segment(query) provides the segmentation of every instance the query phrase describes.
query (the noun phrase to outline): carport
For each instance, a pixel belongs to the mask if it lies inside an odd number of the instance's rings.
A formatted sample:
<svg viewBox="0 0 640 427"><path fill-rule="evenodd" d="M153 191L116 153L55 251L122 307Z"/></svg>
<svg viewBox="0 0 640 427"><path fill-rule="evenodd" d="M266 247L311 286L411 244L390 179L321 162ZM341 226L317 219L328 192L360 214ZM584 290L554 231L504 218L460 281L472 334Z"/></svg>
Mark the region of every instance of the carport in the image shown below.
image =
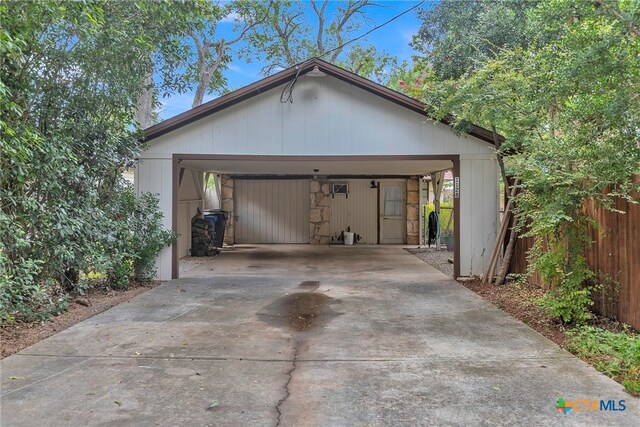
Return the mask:
<svg viewBox="0 0 640 427"><path fill-rule="evenodd" d="M314 60L271 76L151 127L146 132L148 147L141 156L136 171L137 192L152 192L158 195L166 226L183 236L189 233L189 220L202 205L203 175L212 172L217 178L223 208L231 213L225 239L226 243L297 243L317 245L340 244L340 234L350 228L360 239L360 244L400 244L416 246L422 244L424 222L420 215L420 207L425 201L425 175L452 169L454 180L454 228L455 246L454 267L456 277L480 274L488 260L490 249L496 238L498 218L498 175L491 133L474 125L467 136L457 136L447 123L430 121L421 102L320 60ZM178 259L186 254L188 244L184 238L160 254L157 265L159 279L178 278ZM291 92L293 102L282 102L282 95Z"/></svg>

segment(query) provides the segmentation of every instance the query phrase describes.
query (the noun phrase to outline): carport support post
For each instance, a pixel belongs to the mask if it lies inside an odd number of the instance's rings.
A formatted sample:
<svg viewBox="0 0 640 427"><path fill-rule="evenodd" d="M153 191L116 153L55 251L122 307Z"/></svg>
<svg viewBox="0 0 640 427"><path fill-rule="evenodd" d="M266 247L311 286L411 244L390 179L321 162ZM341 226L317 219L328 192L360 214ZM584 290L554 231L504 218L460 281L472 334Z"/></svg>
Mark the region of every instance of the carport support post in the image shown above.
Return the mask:
<svg viewBox="0 0 640 427"><path fill-rule="evenodd" d="M461 251L461 233L460 214L461 210L460 175L460 156L458 155L452 157L453 167L453 171L454 187L453 191L454 215L454 240L455 244L454 253L454 278L460 277L460 265L461 259L460 255Z"/></svg>
<svg viewBox="0 0 640 427"><path fill-rule="evenodd" d="M177 236L178 228L178 215L177 211L178 207L179 172L179 160L177 155L173 153L172 160L172 207L171 211L172 219L172 230ZM172 245L172 261L171 276L173 280L179 278L179 268L178 245L177 238Z"/></svg>

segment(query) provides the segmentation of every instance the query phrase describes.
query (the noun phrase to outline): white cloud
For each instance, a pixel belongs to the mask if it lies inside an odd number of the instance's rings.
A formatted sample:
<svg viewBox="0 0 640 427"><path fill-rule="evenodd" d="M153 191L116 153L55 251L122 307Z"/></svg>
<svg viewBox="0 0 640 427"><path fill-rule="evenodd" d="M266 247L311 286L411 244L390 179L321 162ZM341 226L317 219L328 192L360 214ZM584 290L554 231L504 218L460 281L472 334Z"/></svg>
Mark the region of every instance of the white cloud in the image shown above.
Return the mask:
<svg viewBox="0 0 640 427"><path fill-rule="evenodd" d="M231 12L220 20L221 23L233 23L237 22L241 20L241 16L236 12Z"/></svg>
<svg viewBox="0 0 640 427"><path fill-rule="evenodd" d="M252 71L251 71L232 63L228 65L228 69L233 72L243 76L252 78L253 79L258 79L259 77L256 73Z"/></svg>

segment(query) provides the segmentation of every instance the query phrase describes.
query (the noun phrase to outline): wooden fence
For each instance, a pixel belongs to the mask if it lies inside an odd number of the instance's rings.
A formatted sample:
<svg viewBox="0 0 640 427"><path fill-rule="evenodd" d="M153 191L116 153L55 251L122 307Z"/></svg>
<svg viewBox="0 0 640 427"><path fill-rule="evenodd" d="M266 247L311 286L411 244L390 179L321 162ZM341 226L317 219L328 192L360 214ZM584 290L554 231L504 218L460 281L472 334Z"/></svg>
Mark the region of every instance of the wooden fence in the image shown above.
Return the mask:
<svg viewBox="0 0 640 427"><path fill-rule="evenodd" d="M588 232L593 243L585 254L590 268L596 273L598 283L603 285L594 297L594 311L602 315L622 321L640 331L640 205L628 203L626 200L618 199L615 208L626 213L622 214L604 209L591 202L585 203L585 212L599 224L598 228L589 226ZM524 273L527 267L526 255L533 243L533 238L518 239L509 270L514 273ZM534 282L540 281L535 274L530 280ZM635 181L640 183L640 176L636 176ZM640 195L635 195L638 201Z"/></svg>

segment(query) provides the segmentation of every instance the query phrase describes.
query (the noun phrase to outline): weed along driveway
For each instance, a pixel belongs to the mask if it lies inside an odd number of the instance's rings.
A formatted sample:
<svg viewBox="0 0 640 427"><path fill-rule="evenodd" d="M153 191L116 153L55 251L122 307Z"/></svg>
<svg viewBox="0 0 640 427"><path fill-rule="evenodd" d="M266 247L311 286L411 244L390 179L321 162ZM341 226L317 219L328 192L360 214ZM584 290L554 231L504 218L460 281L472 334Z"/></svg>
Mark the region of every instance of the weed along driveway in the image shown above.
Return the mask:
<svg viewBox="0 0 640 427"><path fill-rule="evenodd" d="M182 278L164 284L3 360L1 426L122 425L308 426L523 425L637 425L639 405L622 387L556 346L537 333L399 247L340 247L276 245L272 246L238 246L196 266ZM565 414L554 407L560 398L569 402L581 399L625 401L626 411L596 411L579 404Z"/></svg>

